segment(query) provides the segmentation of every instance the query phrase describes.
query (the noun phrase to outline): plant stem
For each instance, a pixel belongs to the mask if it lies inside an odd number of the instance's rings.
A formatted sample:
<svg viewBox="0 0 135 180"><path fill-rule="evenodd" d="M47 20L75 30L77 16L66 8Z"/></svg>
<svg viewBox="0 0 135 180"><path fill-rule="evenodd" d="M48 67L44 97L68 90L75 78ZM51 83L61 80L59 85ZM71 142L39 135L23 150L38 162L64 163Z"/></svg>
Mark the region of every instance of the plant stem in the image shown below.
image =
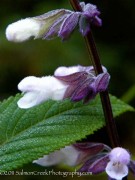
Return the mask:
<svg viewBox="0 0 135 180"><path fill-rule="evenodd" d="M115 122L113 118L112 108L111 105L108 90L105 91L100 93L101 100L104 113L106 124L107 129L109 138L111 143L112 148L120 146L118 134ZM100 60L97 50L92 33L93 32L89 32L85 38L85 40L88 50L92 63L93 64L96 75L97 75L103 72L103 71ZM82 9L80 5L78 0L69 0L70 2L70 3L75 11L82 11Z"/></svg>

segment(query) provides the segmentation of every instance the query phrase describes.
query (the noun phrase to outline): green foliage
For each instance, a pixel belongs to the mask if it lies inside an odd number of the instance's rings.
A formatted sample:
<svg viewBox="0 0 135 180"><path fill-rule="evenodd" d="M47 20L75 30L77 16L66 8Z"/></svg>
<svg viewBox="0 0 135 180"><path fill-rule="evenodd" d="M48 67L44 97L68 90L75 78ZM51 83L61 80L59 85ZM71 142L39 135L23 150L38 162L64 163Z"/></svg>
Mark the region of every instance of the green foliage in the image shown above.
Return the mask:
<svg viewBox="0 0 135 180"><path fill-rule="evenodd" d="M125 92L123 96L121 98L124 102L128 103L135 99L135 83L133 86L129 88L127 92Z"/></svg>
<svg viewBox="0 0 135 180"><path fill-rule="evenodd" d="M74 142L82 139L105 125L104 118L99 96L88 104L84 105L82 102L76 103L70 102L69 100L59 101L54 101L50 100L36 107L27 110L19 109L17 106L17 102L20 97L20 94L15 97L11 97L0 104L0 171L4 171L14 169L22 165L40 157L41 156L49 153ZM132 111L133 108L114 97L111 96L111 100L115 117L127 111Z"/></svg>

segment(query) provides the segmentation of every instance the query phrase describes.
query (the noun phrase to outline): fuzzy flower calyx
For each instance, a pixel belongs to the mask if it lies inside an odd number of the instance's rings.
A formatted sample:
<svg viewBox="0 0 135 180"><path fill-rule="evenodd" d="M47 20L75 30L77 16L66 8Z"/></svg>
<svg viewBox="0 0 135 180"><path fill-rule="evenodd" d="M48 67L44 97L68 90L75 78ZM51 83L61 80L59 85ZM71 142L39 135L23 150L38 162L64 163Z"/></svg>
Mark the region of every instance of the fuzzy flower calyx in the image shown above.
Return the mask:
<svg viewBox="0 0 135 180"><path fill-rule="evenodd" d="M49 12L39 16L23 19L9 25L6 30L6 36L9 41L20 42L26 41L27 40L32 37L36 38L35 39L39 38L48 39L52 39L56 37L60 37L63 40L67 39L72 33L75 29L77 27L79 27L79 30L82 34L84 37L90 30L91 23L92 24L97 26L101 26L102 22L100 18L99 19L100 12L98 11L96 6L89 3L85 5L85 3L84 2L80 3L80 4L82 8L82 12L76 12L65 9L63 9L53 10Z"/></svg>
<svg viewBox="0 0 135 180"><path fill-rule="evenodd" d="M64 95L64 98L69 98L73 101L77 101L84 100L84 102L88 102L95 97L98 93L106 90L108 86L109 82L110 76L105 68L102 69L105 71L97 76L96 77L94 70L92 66L84 67L86 66L78 66L78 72L77 69L74 73L70 74L66 74L66 69L68 73L69 70L70 72L70 68L69 68L61 67L56 70L54 74L57 79L62 81L64 83L68 84L68 89L67 87L66 91ZM70 67L73 68L75 69L75 67ZM60 72L64 72L64 73L60 73ZM65 72L64 71L65 69Z"/></svg>
<svg viewBox="0 0 135 180"><path fill-rule="evenodd" d="M87 102L94 98L99 92L104 91L105 91L108 86L109 81L110 77L105 68L103 66L104 72L105 73L100 74L97 76L95 75L94 70L92 66L88 66L88 67L77 65L79 66L67 67L60 67L54 72L54 76L47 76L39 78L38 77L30 76L23 79L18 85L18 89L23 92L23 96L18 102L18 106L25 109L30 108L48 100L48 99L57 100L62 100L66 98L70 98L72 102L73 101L78 101L82 100L85 102Z"/></svg>

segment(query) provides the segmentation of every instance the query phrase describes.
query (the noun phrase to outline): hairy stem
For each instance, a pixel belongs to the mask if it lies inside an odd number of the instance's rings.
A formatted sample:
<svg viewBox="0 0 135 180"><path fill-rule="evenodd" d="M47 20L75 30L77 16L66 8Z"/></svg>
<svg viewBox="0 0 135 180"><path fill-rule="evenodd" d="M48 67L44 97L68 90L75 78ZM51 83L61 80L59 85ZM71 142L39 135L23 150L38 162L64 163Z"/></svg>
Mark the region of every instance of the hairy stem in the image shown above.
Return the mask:
<svg viewBox="0 0 135 180"><path fill-rule="evenodd" d="M120 146L118 135L118 134L115 122L113 118L112 108L111 105L108 90L104 91L106 92L101 92L100 95L103 109L106 122L106 125L110 141L113 148L116 147ZM87 46L90 57L95 70L96 75L97 75L103 72L103 71L100 60L95 43L93 37L92 32L89 32L85 37L85 41ZM82 11L82 9L80 5L78 0L69 0L70 2L70 3L75 11Z"/></svg>

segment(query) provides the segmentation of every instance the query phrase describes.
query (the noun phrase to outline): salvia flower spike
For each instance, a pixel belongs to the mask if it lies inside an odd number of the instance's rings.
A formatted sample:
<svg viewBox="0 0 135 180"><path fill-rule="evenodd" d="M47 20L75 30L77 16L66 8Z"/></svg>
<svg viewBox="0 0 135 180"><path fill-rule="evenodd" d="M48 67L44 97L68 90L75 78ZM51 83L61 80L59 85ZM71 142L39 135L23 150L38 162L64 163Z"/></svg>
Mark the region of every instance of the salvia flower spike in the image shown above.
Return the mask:
<svg viewBox="0 0 135 180"><path fill-rule="evenodd" d="M22 42L34 37L35 39L40 38L49 40L55 38L55 37L59 37L63 40L64 40L68 39L74 30L79 26L79 30L84 37L90 30L91 23L92 24L98 26L102 26L102 22L100 18L99 19L100 12L98 11L96 6L89 3L85 5L85 3L84 2L79 4L82 6L82 12L76 12L65 9L60 9L54 10L39 16L26 18L18 21L9 25L6 30L6 36L9 41L18 42Z"/></svg>

